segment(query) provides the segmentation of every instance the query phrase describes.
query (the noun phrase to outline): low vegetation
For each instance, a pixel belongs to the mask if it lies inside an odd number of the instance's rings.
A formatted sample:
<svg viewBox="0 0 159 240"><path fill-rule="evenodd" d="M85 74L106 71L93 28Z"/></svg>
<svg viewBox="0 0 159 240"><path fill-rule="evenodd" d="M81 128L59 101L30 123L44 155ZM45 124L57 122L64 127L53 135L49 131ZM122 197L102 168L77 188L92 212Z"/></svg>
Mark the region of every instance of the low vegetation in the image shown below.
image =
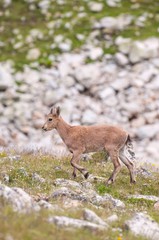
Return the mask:
<svg viewBox="0 0 159 240"><path fill-rule="evenodd" d="M128 195L135 194L152 195L159 196L159 174L154 172L150 178L143 175L138 175L136 185L130 185L129 180L129 174L126 168L124 166L117 179L115 184L107 187L104 180L99 181L95 181L92 183L95 190L101 195L108 193L124 202L127 208L120 211L107 206L103 209L94 207L87 203L83 203L81 207L75 208L64 208L62 200L50 200L51 204L56 204L61 207L53 212L46 210L42 210L39 212L27 214L26 215L13 212L12 208L0 199L0 239L7 239L10 235L14 239L18 240L23 239L25 240L30 239L34 240L51 239L87 239L124 240L145 239L140 237L135 237L129 232L124 229L124 222L131 217L134 212L145 211L159 223L159 214L153 209L154 202L142 199L128 199ZM10 187L21 187L35 199L48 199L54 188L54 180L57 178L71 179L72 169L70 165L70 156L60 158L49 155L43 155L40 151L35 154L31 153L21 154L18 160L12 160L8 157L10 153L1 152L0 163L1 172L0 177L0 181L4 184ZM60 230L52 224L47 223L46 218L51 215L62 215L82 219L82 212L84 207L88 207L94 211L104 219L115 213L120 217L116 222L112 224L113 230L110 227L107 231L91 233L89 230L76 230L72 231L61 228ZM82 161L82 165L89 169L91 174L105 178L108 178L113 168L112 164L109 160L105 160L105 156L103 154L93 155L92 160ZM38 173L41 178L45 179L45 182L40 182L33 179L33 174ZM77 178L77 182L81 182L84 181L83 176L79 173Z"/></svg>

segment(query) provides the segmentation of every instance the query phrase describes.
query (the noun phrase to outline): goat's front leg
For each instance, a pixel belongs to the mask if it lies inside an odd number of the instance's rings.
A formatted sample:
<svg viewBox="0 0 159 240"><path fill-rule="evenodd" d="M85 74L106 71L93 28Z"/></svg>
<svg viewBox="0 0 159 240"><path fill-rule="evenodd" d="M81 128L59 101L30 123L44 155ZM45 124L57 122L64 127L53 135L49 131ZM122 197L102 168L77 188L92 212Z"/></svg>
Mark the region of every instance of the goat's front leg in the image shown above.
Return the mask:
<svg viewBox="0 0 159 240"><path fill-rule="evenodd" d="M84 168L79 165L78 165L80 158L80 157L83 152L81 151L74 151L73 154L73 156L71 160L71 164L74 168L73 172L73 176L76 177L76 169L82 173L86 179L88 178L89 174L89 172Z"/></svg>

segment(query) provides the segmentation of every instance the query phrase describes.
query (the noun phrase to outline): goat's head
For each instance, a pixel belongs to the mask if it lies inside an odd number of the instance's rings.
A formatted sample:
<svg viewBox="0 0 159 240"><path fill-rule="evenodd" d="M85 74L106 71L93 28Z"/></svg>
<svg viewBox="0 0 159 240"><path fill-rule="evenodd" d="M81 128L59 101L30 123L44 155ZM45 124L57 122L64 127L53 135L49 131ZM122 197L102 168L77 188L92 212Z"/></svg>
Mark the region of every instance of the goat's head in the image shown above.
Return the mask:
<svg viewBox="0 0 159 240"><path fill-rule="evenodd" d="M59 121L60 111L60 107L53 107L50 112L47 116L47 119L42 128L44 131L49 131L57 127L57 125Z"/></svg>

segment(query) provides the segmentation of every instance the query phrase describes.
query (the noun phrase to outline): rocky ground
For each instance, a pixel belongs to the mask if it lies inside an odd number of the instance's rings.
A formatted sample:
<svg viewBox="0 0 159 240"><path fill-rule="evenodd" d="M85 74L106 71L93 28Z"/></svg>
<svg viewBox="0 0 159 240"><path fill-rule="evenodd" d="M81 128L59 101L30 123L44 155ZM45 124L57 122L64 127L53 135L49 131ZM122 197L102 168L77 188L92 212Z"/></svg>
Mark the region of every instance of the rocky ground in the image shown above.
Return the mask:
<svg viewBox="0 0 159 240"><path fill-rule="evenodd" d="M35 154L28 154L14 155L11 153L2 152L0 159L0 166L1 170L0 179L0 235L1 239L45 239L52 239L52 237L59 239L94 239L122 240L127 239L131 240L136 239L136 240L143 239L158 240L159 234L159 196L158 187L159 181L158 174L153 173L142 168L137 169L137 184L132 186L129 182L129 175L127 170L123 167L114 185L107 187L105 183L112 170L112 165L109 161L103 160L102 155L94 156L87 161L82 161L81 164L87 168L91 173L89 178L86 181L79 172L76 180L71 178L72 170L69 157L57 158L39 153Z"/></svg>

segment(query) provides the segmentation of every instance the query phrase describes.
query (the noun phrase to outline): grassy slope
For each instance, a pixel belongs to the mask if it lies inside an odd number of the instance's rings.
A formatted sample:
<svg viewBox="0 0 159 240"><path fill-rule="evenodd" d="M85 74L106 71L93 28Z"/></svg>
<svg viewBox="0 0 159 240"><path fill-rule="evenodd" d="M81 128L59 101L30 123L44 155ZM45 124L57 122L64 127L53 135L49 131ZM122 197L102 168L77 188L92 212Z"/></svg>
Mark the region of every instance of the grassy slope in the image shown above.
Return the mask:
<svg viewBox="0 0 159 240"><path fill-rule="evenodd" d="M20 187L33 196L38 198L39 196L48 197L53 191L53 182L55 178L62 178L71 179L72 168L70 165L69 158L55 158L51 156L45 156L40 154L22 155L21 160L12 162L8 160L4 161L0 160L0 164L1 172L0 179L3 183L3 174L6 173L11 177L9 183L4 183L9 186ZM54 225L46 223L46 218L50 215L49 211L43 210L38 213L29 214L25 216L13 212L10 207L0 200L0 231L2 236L9 234L16 240L23 239L36 239L41 240L45 238L48 239L57 239L61 240L66 239L100 239L117 240L120 235L119 231L114 232L110 229L102 233L91 233L86 230L85 231L81 230L70 231L56 228ZM109 193L114 197L118 198L125 202L126 206L126 211L118 212L119 220L113 224L114 227L123 229L125 220L131 217L134 211L147 211L155 220L159 222L159 213L156 213L153 209L153 205L152 201L127 199L128 194L148 194L159 196L159 176L154 174L152 178L146 178L142 176L138 176L136 185L129 185L129 176L127 170L123 167L122 172L118 177L116 183L112 186L105 186L104 182L94 182L93 185L99 194ZM108 178L112 169L112 163L103 161L99 156L87 162L82 162L82 165L89 169L92 174ZM56 211L52 214L63 215L78 218L82 218L82 208L77 209L64 209L64 211ZM106 206L104 210L97 209L85 203L82 207L88 207L104 218L106 218L116 211ZM32 180L32 174L36 172L45 179L46 183L40 183ZM134 236L124 230L122 239L132 240L143 239ZM51 202L63 207L61 200ZM83 181L82 177L79 173L77 180L79 182ZM24 169L27 174L24 174Z"/></svg>
<svg viewBox="0 0 159 240"><path fill-rule="evenodd" d="M140 28L136 27L134 23L125 30L123 31L114 33L113 38L117 37L119 35L136 39L142 39L151 36L159 36L157 31L159 19L159 12L158 14L159 2L156 0L151 1L149 0L137 0L135 1L141 5L138 9L134 9L130 8L135 4L130 1L131 0L123 1L121 7L115 8L111 8L106 5L105 1L99 0L95 2L102 2L104 6L103 10L98 13L94 13L89 10L87 1L80 1L78 0L74 1L66 0L64 5L58 5L56 0L52 1L52 5L49 9L49 15L45 16L41 14L37 4L39 0L36 1L36 10L33 11L29 10L29 6L25 1L17 0L12 2L11 6L5 10L2 6L2 2L0 3L0 7L3 13L0 17L1 26L4 26L4 29L0 36L0 41L4 42L5 46L0 49L0 62L9 59L13 59L17 67L21 67L25 64L29 64L29 62L26 58L26 55L29 49L33 47L38 47L41 51L41 57L38 59L39 63L49 66L51 63L48 56L52 54L55 55L61 51L57 48L51 50L50 45L54 42L55 36L60 34L64 36L64 39L70 39L72 42L72 49L79 49L83 44L91 32L92 30L92 25L96 20L106 16L117 16L122 13L128 13L133 15L136 17L141 16L145 12L152 13L152 16L148 18L145 24L145 27ZM35 28L38 29L44 33L44 38L41 40L37 39L31 44L26 43L25 40L28 35L30 30ZM53 27L53 34L49 35L49 31L47 27L47 22L56 22L61 21L60 26ZM24 43L23 46L18 49L14 49L13 46L19 41ZM84 34L85 39L81 41L77 40L76 34ZM13 34L13 29L19 29L19 35L21 35L21 39L17 40L17 34ZM111 47L103 51L112 53L117 50L112 46ZM86 16L81 18L77 17L80 12L85 12ZM65 26L66 22L71 24L71 29L66 29ZM5 12L10 11L9 16L5 16ZM70 16L65 16L69 11L72 15ZM105 40L101 38L101 45ZM140 36L135 36L137 31ZM22 17L26 19L22 22Z"/></svg>

